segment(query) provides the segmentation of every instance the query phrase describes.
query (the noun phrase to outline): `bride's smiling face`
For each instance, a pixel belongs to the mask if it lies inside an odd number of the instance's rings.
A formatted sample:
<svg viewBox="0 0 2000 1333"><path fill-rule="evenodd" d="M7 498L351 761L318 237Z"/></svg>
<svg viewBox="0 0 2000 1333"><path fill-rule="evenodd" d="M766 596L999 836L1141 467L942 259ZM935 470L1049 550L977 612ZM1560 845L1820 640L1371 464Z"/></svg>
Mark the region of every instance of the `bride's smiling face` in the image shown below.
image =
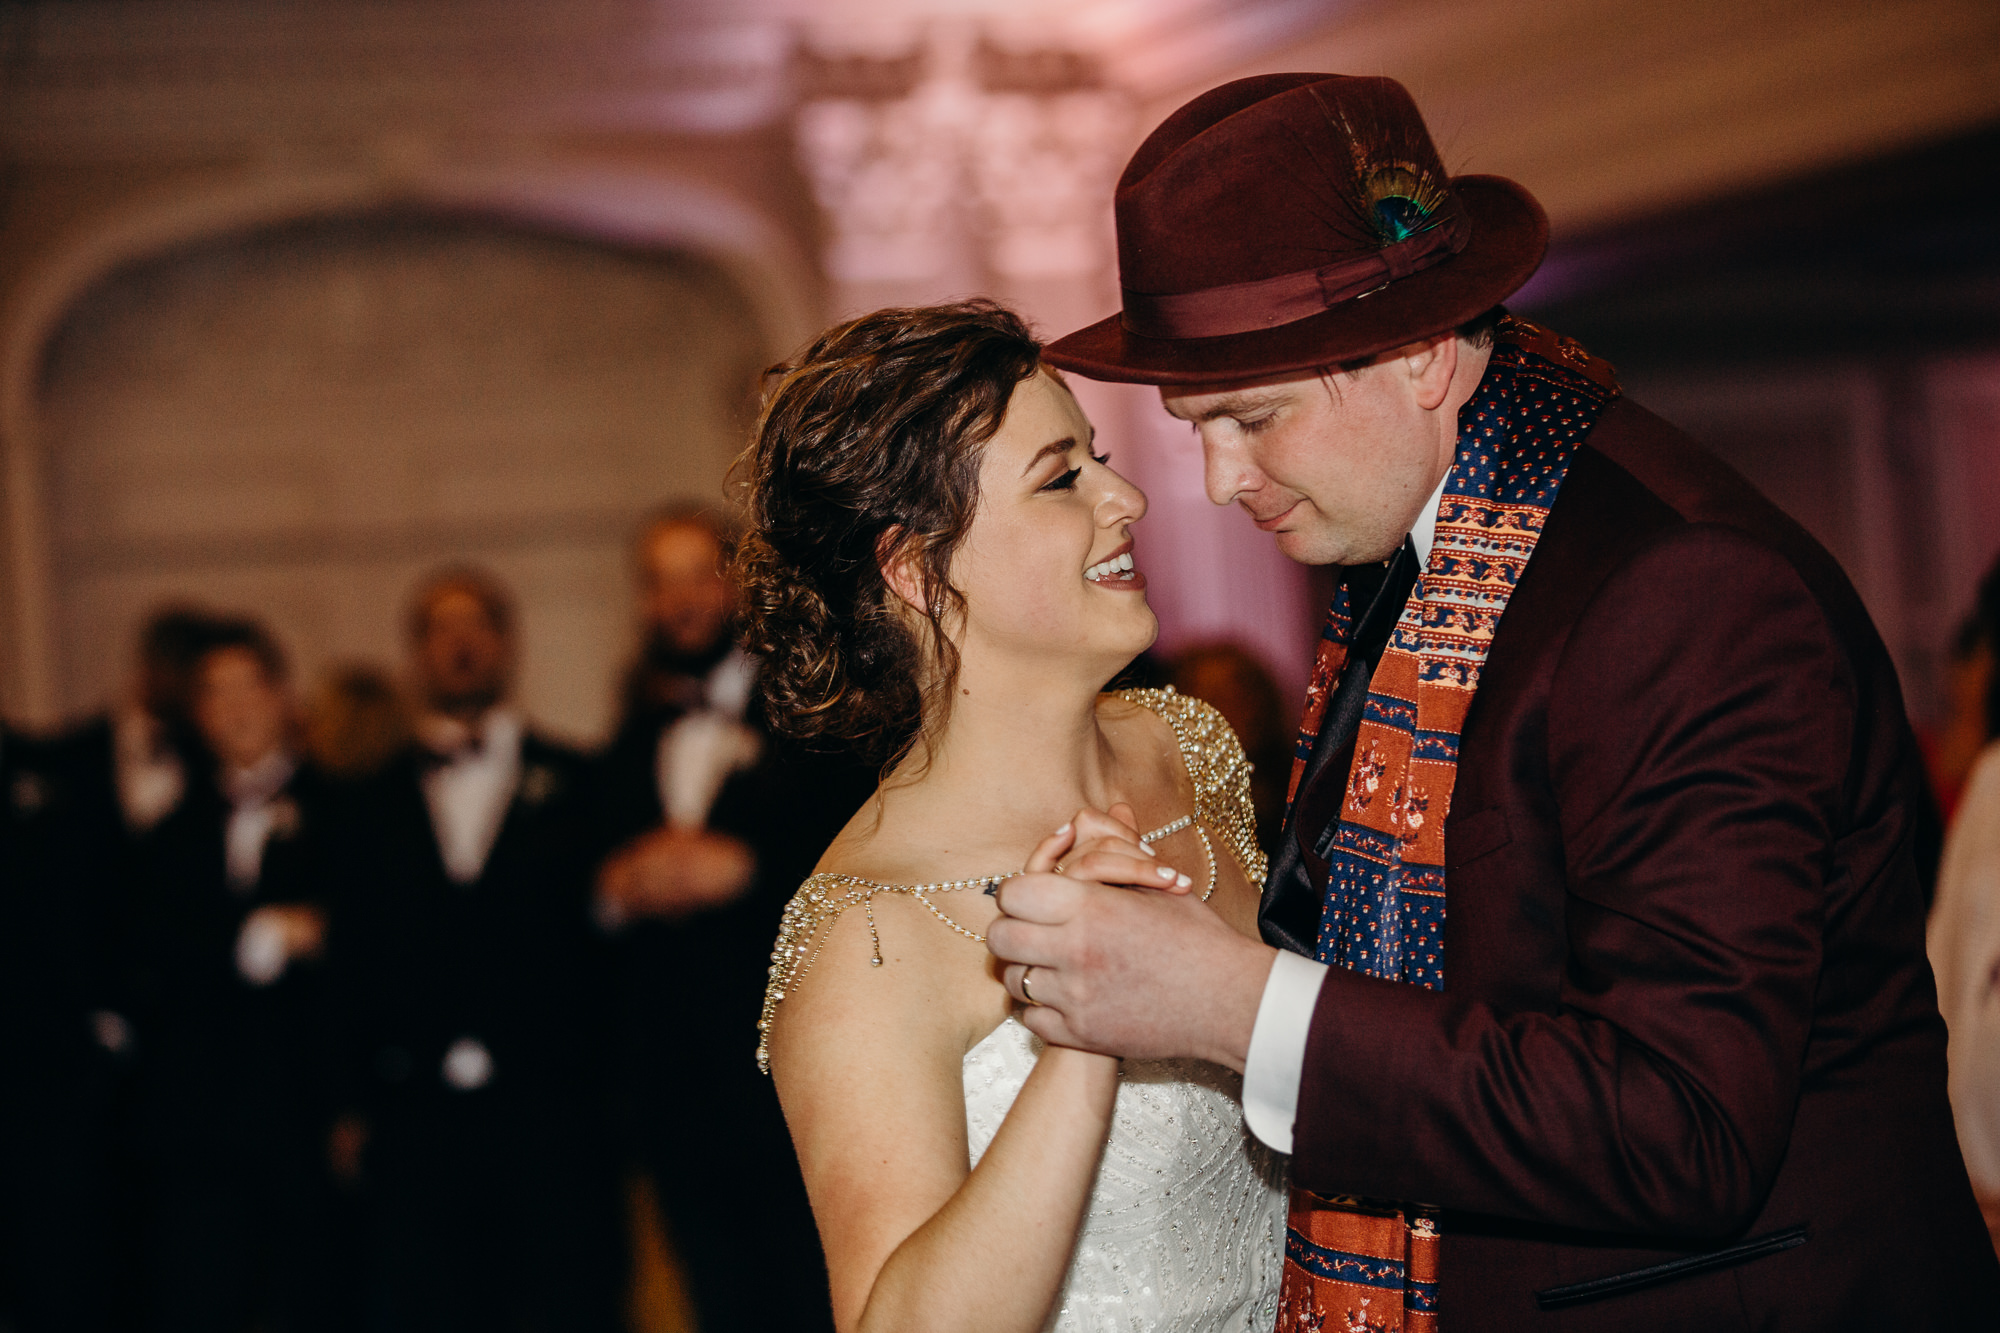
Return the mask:
<svg viewBox="0 0 2000 1333"><path fill-rule="evenodd" d="M1158 623L1146 600L1130 528L1146 512L1146 496L1092 451L1092 427L1071 393L1045 368L1015 387L1000 428L985 447L979 474L979 504L968 534L952 561L951 582L964 599L965 615L957 636L967 667L993 653L1042 662L1071 657L1109 677L1156 638Z"/></svg>

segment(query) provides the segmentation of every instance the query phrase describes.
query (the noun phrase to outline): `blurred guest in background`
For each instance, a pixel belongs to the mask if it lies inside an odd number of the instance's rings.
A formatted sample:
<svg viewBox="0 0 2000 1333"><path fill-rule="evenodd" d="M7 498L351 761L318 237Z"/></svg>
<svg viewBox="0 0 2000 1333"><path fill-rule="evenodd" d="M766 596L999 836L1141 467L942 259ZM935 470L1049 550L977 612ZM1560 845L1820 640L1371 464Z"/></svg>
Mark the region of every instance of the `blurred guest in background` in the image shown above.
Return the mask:
<svg viewBox="0 0 2000 1333"><path fill-rule="evenodd" d="M90 1329L131 1313L134 1239L126 1223L138 1188L126 1134L133 1044L123 942L135 867L134 840L180 804L197 751L189 709L189 680L211 632L211 617L191 607L171 606L153 614L142 630L130 693L119 707L45 743L9 733L1 757L10 851L0 886L0 1069L5 1069L10 1093L0 1099L0 1306L22 1330Z"/></svg>
<svg viewBox="0 0 2000 1333"><path fill-rule="evenodd" d="M1988 697L1994 682L1994 630L1982 608L1963 620L1953 642L1947 666L1948 715L1941 727L1919 731L1929 776L1942 818L1948 823L1953 820L1966 783L1982 748L1994 737Z"/></svg>
<svg viewBox="0 0 2000 1333"><path fill-rule="evenodd" d="M410 744L411 732L407 709L391 674L370 664L352 663L329 670L309 702L304 725L304 748L314 765L330 775L346 780L375 775Z"/></svg>
<svg viewBox="0 0 2000 1333"><path fill-rule="evenodd" d="M371 1321L384 1330L617 1330L627 1250L602 1071L599 939L589 916L589 867L578 825L582 756L531 732L508 701L516 647L514 602L493 577L477 570L452 570L428 580L413 603L409 629L420 712L417 739L358 794L336 864L341 896L331 943L355 1074L352 1093L359 1116L340 1126L335 1145L366 1182L373 1214Z"/></svg>
<svg viewBox="0 0 2000 1333"><path fill-rule="evenodd" d="M596 774L597 845L606 852L596 884L598 917L617 937L625 1101L634 1119L636 1144L682 1259L702 1333L831 1327L823 1260L793 1152L773 1090L751 1059L772 941L783 905L873 786L873 776L855 763L779 745L767 730L753 695L758 663L735 641L737 592L729 570L735 539L726 522L698 508L674 508L648 522L637 543L643 646L626 684L624 719Z"/></svg>
<svg viewBox="0 0 2000 1333"><path fill-rule="evenodd" d="M1996 650L2000 650L2000 560L1996 560L1981 580L1972 609L1961 622L1953 638L1946 669L1947 715L1938 727L1918 729L1928 774L1943 820L1954 822L1959 804L1982 750L2000 734L2000 673L1996 673Z"/></svg>
<svg viewBox="0 0 2000 1333"><path fill-rule="evenodd" d="M2000 648L2000 560L1982 578L1972 610L1961 623L1953 641L1947 668L1948 714L1939 727L1918 732L1938 816L1918 827L1917 853L1920 866L1930 870L1926 883L1935 888L1931 901L1934 912L1943 913L1941 862L1949 847L1939 826L1955 827L1968 803L1976 769L1990 743L2000 734L2000 672L1996 672L1996 648ZM1955 855L1959 863L1956 914L1967 910L1964 881L1969 869L1969 850L1987 836L1976 827L1967 831ZM1931 946L1935 965L1942 929L1950 941L1964 921L1932 921ZM1971 816L1976 824L2000 821L2000 807L1975 810Z"/></svg>
<svg viewBox="0 0 2000 1333"><path fill-rule="evenodd" d="M76 844L79 809L63 769L61 748L0 725L0 1074L8 1090L0 1099L0 1326L27 1332L103 1329L115 1280L110 1271L114 1104L121 1060L102 1041L107 1036L123 1051L128 1045L123 1022L105 1008L106 934L95 880L72 882L65 873L65 852Z"/></svg>
<svg viewBox="0 0 2000 1333"><path fill-rule="evenodd" d="M1988 745L1976 763L1946 843L1935 908L1929 922L1928 950L1936 978L1940 1008L1948 1027L1949 1089L1961 1151L1996 1247L2000 1252L2000 746Z"/></svg>
<svg viewBox="0 0 2000 1333"><path fill-rule="evenodd" d="M1995 645L2000 642L2000 561L1982 579L1976 607L1960 632L1952 665L1952 719L1931 748L1934 780L1944 792L1954 763L1969 751L1972 757L1957 772L1968 771L1947 838L1928 933L1928 949L1936 978L1940 1007L1949 1031L1949 1088L1961 1149L1996 1246L2000 1251L2000 745L1994 744L1995 721L2000 720L2000 682L1994 671Z"/></svg>
<svg viewBox="0 0 2000 1333"><path fill-rule="evenodd" d="M140 1104L147 1175L148 1292L152 1326L168 1330L297 1330L329 1327L331 1286L327 1271L329 1182L323 1148L330 1119L324 989L318 966L327 933L323 858L312 848L327 812L324 782L301 765L293 743L293 709L283 654L264 626L244 618L212 622L192 676L191 722L205 753L186 775L184 798L141 839L132 942L142 1087Z"/></svg>
<svg viewBox="0 0 2000 1333"><path fill-rule="evenodd" d="M1269 853L1275 846L1284 814L1284 801L1294 739L1275 680L1261 661L1250 651L1233 642L1216 642L1185 649L1171 661L1168 680L1180 692L1208 703L1221 712L1239 738L1253 767L1251 782L1260 845Z"/></svg>
<svg viewBox="0 0 2000 1333"><path fill-rule="evenodd" d="M185 790L192 757L201 751L190 710L193 674L205 650L215 620L207 612L188 606L170 606L152 615L142 632L132 686L126 700L111 712L76 729L65 742L79 776L114 794L126 828L135 833L151 829L177 805Z"/></svg>

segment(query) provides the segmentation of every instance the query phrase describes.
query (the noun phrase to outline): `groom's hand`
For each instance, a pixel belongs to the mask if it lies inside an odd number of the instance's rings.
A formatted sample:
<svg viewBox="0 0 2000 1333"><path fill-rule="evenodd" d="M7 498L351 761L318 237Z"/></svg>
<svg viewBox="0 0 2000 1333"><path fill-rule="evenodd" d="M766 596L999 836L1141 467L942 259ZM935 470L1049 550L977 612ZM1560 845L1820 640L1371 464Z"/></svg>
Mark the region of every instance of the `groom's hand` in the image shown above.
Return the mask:
<svg viewBox="0 0 2000 1333"><path fill-rule="evenodd" d="M1197 1057L1242 1070L1274 949L1240 935L1175 878L1162 880L1158 860L1132 842L1127 849L1105 845L1064 862L1066 874L1048 873L1085 829L1116 843L1116 834L1082 817L1037 850L1028 872L1003 882L996 895L1003 914L987 928L988 947L1003 963L1002 983L1027 1006L1021 1019L1034 1033L1053 1043L1132 1058ZM1135 888L1164 888L1168 892L1131 892ZM1071 878L1085 873L1106 876L1100 879ZM1025 995L1022 975L1032 969Z"/></svg>

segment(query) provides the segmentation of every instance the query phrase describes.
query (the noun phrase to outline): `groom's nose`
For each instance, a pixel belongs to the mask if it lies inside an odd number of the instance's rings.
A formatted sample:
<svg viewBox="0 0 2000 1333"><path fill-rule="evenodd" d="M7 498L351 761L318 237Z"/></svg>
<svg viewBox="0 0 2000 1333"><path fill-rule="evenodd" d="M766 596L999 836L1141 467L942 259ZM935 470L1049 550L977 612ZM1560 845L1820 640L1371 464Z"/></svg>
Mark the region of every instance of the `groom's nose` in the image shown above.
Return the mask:
<svg viewBox="0 0 2000 1333"><path fill-rule="evenodd" d="M1255 490L1262 481L1261 474L1241 444L1228 438L1224 432L1204 427L1199 431L1204 465L1204 489L1210 501L1219 506L1231 505L1245 492Z"/></svg>

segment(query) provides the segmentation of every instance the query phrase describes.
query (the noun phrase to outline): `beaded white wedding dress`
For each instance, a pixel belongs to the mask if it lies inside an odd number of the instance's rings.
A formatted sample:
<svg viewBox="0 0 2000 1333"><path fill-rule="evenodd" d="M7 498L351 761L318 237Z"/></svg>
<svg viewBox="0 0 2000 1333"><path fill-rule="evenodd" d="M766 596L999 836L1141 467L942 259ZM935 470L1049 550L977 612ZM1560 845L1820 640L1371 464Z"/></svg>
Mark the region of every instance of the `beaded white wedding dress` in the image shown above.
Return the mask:
<svg viewBox="0 0 2000 1333"><path fill-rule="evenodd" d="M1282 1271L1286 1200L1283 1159L1253 1140L1243 1125L1239 1075L1203 1061L1125 1061L1113 1119L1062 1293L1046 1327L1049 1333L1270 1333L1276 1321ZM1264 856L1257 846L1247 760L1234 733L1212 707L1170 690L1123 690L1120 695L1157 713L1171 725L1195 792L1194 820L1211 857L1219 846L1235 856L1252 885L1265 877ZM788 905L775 951L760 1030L767 1033L778 1006L809 970L825 926L842 912L884 893L913 896L953 930L983 944L983 938L953 923L932 899L940 892L982 889L1004 877L911 887L824 873L807 881ZM1011 1016L963 1057L963 1076L971 1166L978 1165L1038 1059L1042 1043Z"/></svg>
<svg viewBox="0 0 2000 1333"><path fill-rule="evenodd" d="M1046 1328L1059 1333L1267 1333L1276 1325L1286 1213L1282 1162L1244 1131L1238 1075L1211 1064L1184 1061L1125 1061L1112 1125L1059 1304ZM976 1166L1034 1066L1042 1042L1011 1016L964 1058L964 1082L971 1161Z"/></svg>

